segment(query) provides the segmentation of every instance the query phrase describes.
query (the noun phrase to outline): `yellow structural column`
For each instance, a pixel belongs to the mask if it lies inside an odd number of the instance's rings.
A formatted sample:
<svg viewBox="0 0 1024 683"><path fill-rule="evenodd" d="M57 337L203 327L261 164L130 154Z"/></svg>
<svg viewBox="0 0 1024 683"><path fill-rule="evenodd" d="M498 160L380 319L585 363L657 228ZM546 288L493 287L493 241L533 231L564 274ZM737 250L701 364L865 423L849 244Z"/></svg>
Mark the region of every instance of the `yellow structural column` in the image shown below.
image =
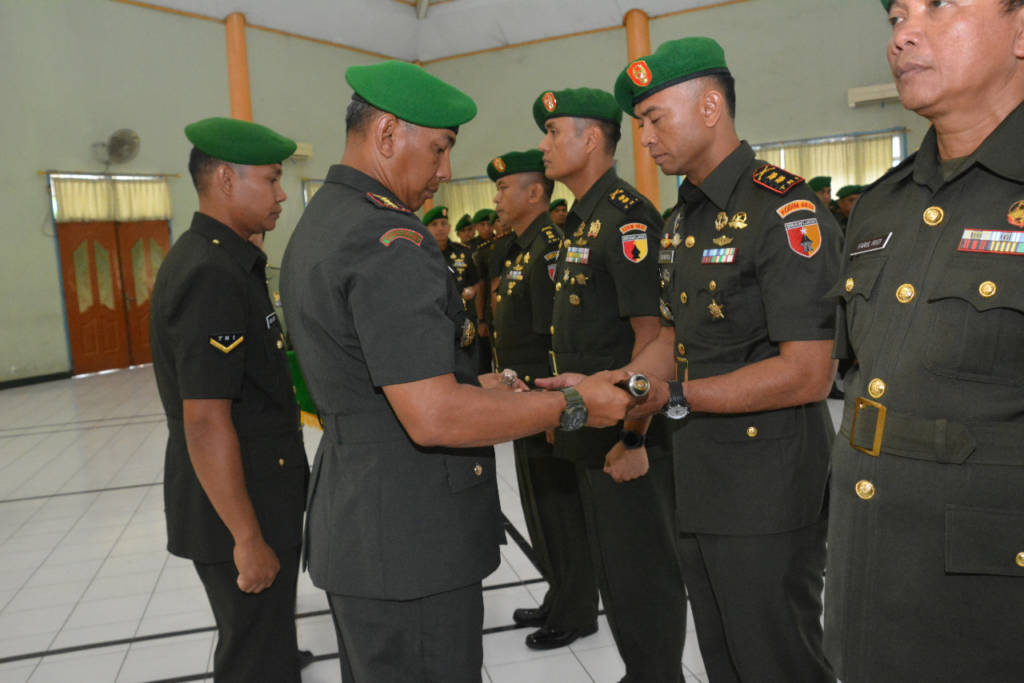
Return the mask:
<svg viewBox="0 0 1024 683"><path fill-rule="evenodd" d="M653 160L640 142L640 129L636 120L631 117L632 121L633 141L633 152L636 188L660 210L658 170ZM627 39L627 53L629 62L651 53L648 15L643 10L633 9L625 13L624 21Z"/></svg>
<svg viewBox="0 0 1024 683"><path fill-rule="evenodd" d="M227 16L225 20L228 75L231 117L252 122L252 108L245 32L246 22L244 14L236 12Z"/></svg>

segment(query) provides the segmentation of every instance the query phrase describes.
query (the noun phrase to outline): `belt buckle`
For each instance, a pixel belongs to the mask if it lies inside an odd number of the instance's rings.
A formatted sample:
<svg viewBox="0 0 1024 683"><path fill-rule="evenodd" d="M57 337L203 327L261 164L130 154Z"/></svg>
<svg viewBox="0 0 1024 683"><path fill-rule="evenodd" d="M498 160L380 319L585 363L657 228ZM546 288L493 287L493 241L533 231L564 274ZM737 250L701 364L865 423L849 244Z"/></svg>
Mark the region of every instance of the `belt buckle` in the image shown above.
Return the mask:
<svg viewBox="0 0 1024 683"><path fill-rule="evenodd" d="M855 404L855 408L850 429L850 444L852 448L871 456L877 457L880 453L881 446L886 418L886 407L879 403L863 397L857 397ZM875 408L877 412L875 420L874 434L872 447L869 449L859 446L854 443L856 432L856 426L860 411L866 407Z"/></svg>
<svg viewBox="0 0 1024 683"><path fill-rule="evenodd" d="M555 352L553 350L549 350L548 353L552 372L552 376L557 376L559 373L557 365L556 356Z"/></svg>

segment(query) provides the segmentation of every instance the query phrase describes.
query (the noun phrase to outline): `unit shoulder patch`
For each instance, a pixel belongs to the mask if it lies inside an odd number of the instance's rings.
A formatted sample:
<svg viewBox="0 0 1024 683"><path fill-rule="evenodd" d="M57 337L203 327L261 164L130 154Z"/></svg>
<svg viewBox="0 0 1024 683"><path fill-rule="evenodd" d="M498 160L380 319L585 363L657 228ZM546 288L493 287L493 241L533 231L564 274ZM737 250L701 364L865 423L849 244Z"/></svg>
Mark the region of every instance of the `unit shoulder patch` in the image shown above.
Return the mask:
<svg viewBox="0 0 1024 683"><path fill-rule="evenodd" d="M424 236L415 230L408 228L393 228L382 234L378 241L386 247L389 247L395 240L402 239L411 242L419 248Z"/></svg>
<svg viewBox="0 0 1024 683"><path fill-rule="evenodd" d="M609 202L624 212L628 211L641 202L641 198L629 191L623 188L616 188L610 193L608 198Z"/></svg>
<svg viewBox="0 0 1024 683"><path fill-rule="evenodd" d="M802 177L770 164L766 164L754 171L752 178L755 183L772 191L780 195L784 195L804 180Z"/></svg>
<svg viewBox="0 0 1024 683"><path fill-rule="evenodd" d="M412 214L412 211L389 198L383 195L367 192L366 196L369 201L379 208L388 209L408 214Z"/></svg>

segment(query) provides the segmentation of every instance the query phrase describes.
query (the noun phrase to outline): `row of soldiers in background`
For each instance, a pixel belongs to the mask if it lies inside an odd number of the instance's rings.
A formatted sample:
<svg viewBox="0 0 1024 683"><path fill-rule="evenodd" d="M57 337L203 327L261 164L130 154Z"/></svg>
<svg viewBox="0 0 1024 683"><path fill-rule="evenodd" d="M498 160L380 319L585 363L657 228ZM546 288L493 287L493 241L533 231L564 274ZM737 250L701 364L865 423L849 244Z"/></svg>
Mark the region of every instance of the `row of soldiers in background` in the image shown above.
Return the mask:
<svg viewBox="0 0 1024 683"><path fill-rule="evenodd" d="M807 181L808 186L812 189L824 205L830 210L844 234L851 214L856 203L865 188L860 185L848 185L841 187L833 199L831 184L832 180L830 176L816 176Z"/></svg>

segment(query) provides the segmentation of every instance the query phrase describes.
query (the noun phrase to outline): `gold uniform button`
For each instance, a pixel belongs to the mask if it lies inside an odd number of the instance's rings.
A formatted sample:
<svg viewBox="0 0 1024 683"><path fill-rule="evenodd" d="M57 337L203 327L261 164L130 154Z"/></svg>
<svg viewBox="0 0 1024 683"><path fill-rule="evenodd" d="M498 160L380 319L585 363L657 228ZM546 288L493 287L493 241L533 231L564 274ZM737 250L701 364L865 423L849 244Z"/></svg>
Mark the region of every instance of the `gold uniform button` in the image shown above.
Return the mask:
<svg viewBox="0 0 1024 683"><path fill-rule="evenodd" d="M717 290L717 285L716 281L712 280L711 280L708 285L708 289L713 292Z"/></svg>
<svg viewBox="0 0 1024 683"><path fill-rule="evenodd" d="M876 494L875 486L870 481L862 480L856 483L855 489L857 496L864 500L870 500Z"/></svg>
<svg viewBox="0 0 1024 683"><path fill-rule="evenodd" d="M279 350L284 348L284 342L280 339L279 338L276 342L276 346Z"/></svg>
<svg viewBox="0 0 1024 683"><path fill-rule="evenodd" d="M687 248L691 248L694 246L695 242L695 237L691 235L692 236L687 236L684 243Z"/></svg>
<svg viewBox="0 0 1024 683"><path fill-rule="evenodd" d="M845 285L845 292L852 292L855 286L855 279L851 277L846 280Z"/></svg>
<svg viewBox="0 0 1024 683"><path fill-rule="evenodd" d="M576 306L580 305L581 301L579 296L575 294L571 294L569 298L570 304Z"/></svg>
<svg viewBox="0 0 1024 683"><path fill-rule="evenodd" d="M898 301L903 304L906 304L912 301L916 295L916 291L913 285L908 283L904 283L898 288L896 296Z"/></svg>
<svg viewBox="0 0 1024 683"><path fill-rule="evenodd" d="M532 381L530 376L525 376L523 379L523 380L526 384L530 384Z"/></svg>
<svg viewBox="0 0 1024 683"><path fill-rule="evenodd" d="M551 325L549 329L550 329L550 334L555 334L555 326L553 325Z"/></svg>
<svg viewBox="0 0 1024 683"><path fill-rule="evenodd" d="M281 458L278 460L279 466L283 467L285 463L285 459Z"/></svg>
<svg viewBox="0 0 1024 683"><path fill-rule="evenodd" d="M473 471L476 476L481 476L483 472L483 468L480 464L476 464L474 467Z"/></svg>
<svg viewBox="0 0 1024 683"><path fill-rule="evenodd" d="M566 247L568 247L572 245L572 240L567 238L566 240L565 238L563 245Z"/></svg>
<svg viewBox="0 0 1024 683"><path fill-rule="evenodd" d="M681 292L680 295L680 299L681 303L686 304L688 299L688 296L686 292Z"/></svg>
<svg viewBox="0 0 1024 683"><path fill-rule="evenodd" d="M750 438L757 438L759 431L755 426L749 426L746 431L747 436Z"/></svg>
<svg viewBox="0 0 1024 683"><path fill-rule="evenodd" d="M944 220L944 213L943 209L937 206L931 206L926 209L923 214L923 219L926 224L930 226L937 226Z"/></svg>
<svg viewBox="0 0 1024 683"><path fill-rule="evenodd" d="M506 260L504 264L506 268L509 268L511 266L511 262L510 260Z"/></svg>
<svg viewBox="0 0 1024 683"><path fill-rule="evenodd" d="M570 284L575 285L576 283L577 282L575 277L571 277L570 280Z"/></svg>
<svg viewBox="0 0 1024 683"><path fill-rule="evenodd" d="M871 397L877 399L882 397L885 393L887 389L886 383L881 378L874 378L869 383L868 388L868 392Z"/></svg>
<svg viewBox="0 0 1024 683"><path fill-rule="evenodd" d="M499 295L496 295L496 302L500 303L502 299L502 297L499 293Z"/></svg>
<svg viewBox="0 0 1024 683"><path fill-rule="evenodd" d="M1016 564L1021 567L1024 567L1024 552L1021 552L1016 555Z"/></svg>
<svg viewBox="0 0 1024 683"><path fill-rule="evenodd" d="M557 282L555 286L555 290L559 292L562 287L562 283L561 282Z"/></svg>
<svg viewBox="0 0 1024 683"><path fill-rule="evenodd" d="M678 343L677 349L680 356L685 356L686 352L686 349L683 343Z"/></svg>
<svg viewBox="0 0 1024 683"><path fill-rule="evenodd" d="M991 298L997 292L997 287L995 283L991 281L985 281L979 285L978 290L981 296L987 298Z"/></svg>
<svg viewBox="0 0 1024 683"><path fill-rule="evenodd" d="M212 243L215 245L219 245L220 244L220 240L218 239L212 239Z"/></svg>

